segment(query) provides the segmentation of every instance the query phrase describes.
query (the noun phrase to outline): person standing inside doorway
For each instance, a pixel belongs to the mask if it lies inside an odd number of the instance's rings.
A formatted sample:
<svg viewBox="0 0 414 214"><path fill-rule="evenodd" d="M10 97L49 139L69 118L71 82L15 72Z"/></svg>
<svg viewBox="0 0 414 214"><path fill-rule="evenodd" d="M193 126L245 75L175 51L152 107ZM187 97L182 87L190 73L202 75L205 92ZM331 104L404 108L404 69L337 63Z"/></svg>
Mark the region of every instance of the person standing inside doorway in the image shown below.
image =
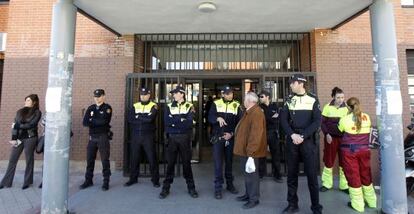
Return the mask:
<svg viewBox="0 0 414 214"><path fill-rule="evenodd" d="M259 94L260 106L264 112L266 119L267 142L269 150L271 155L272 161L272 168L273 178L276 182L281 183L283 182L280 170L281 149L279 141L279 108L275 102L271 102L271 96L270 92L264 90ZM266 157L259 160L259 177L263 177L266 171Z"/></svg>
<svg viewBox="0 0 414 214"><path fill-rule="evenodd" d="M369 146L369 138L371 126L370 118L368 114L362 112L362 111L359 99L352 97L346 101L350 113L340 119L338 127L339 131L343 132L343 138L340 146L342 158L343 169L349 185L349 191L350 201L347 205L358 212L364 212L365 202L371 208L376 208L377 201L375 191L372 183L372 179L370 163L371 163L370 158L371 152Z"/></svg>
<svg viewBox="0 0 414 214"><path fill-rule="evenodd" d="M280 121L286 135L287 164L288 178L287 176L288 195L287 199L289 204L282 213L294 213L299 211L297 191L298 187L299 160L303 160L305 173L307 177L309 191L311 198L311 209L314 214L321 214L323 206L319 204L318 175L318 144L315 138L315 134L319 129L321 122L321 113L319 107L319 102L316 96L306 91L305 86L307 79L301 74L295 74L290 79L290 87L293 93L289 96L282 109Z"/></svg>
<svg viewBox="0 0 414 214"><path fill-rule="evenodd" d="M93 185L93 177L95 162L97 151L99 151L101 159L103 170L102 168L103 180L102 190L106 192L109 188L109 180L111 174L109 156L110 158L110 125L112 114L112 109L110 105L105 103L105 91L102 89L97 89L93 92L95 104L89 106L85 113L83 120L83 125L89 128L89 141L87 147L87 164L84 183L80 185L80 189L84 189L89 187Z"/></svg>
<svg viewBox="0 0 414 214"><path fill-rule="evenodd" d="M130 186L138 182L139 170L139 165L141 158L142 148L144 151L146 156L149 163L152 177L151 180L154 187L160 187L159 180L159 172L158 165L155 148L155 144L154 140L156 127L155 120L157 116L158 110L158 105L150 100L151 95L151 91L147 88L142 88L140 91L140 101L134 104L132 109L129 111L128 121L132 127L131 136L132 134L131 151L131 170L130 177L129 181L124 184L124 186Z"/></svg>
<svg viewBox="0 0 414 214"><path fill-rule="evenodd" d="M168 104L165 112L164 110L164 120L165 130L167 137L166 153L167 159L167 170L161 193L159 194L159 198L162 199L166 198L170 192L170 187L173 182L175 166L178 154L180 154L183 168L183 174L186 181L189 195L194 198L198 198L198 194L196 190L191 165L191 139L193 122L194 112L193 104L185 100L185 89L179 85L170 92L173 96L173 102Z"/></svg>
<svg viewBox="0 0 414 214"><path fill-rule="evenodd" d="M41 118L41 112L39 109L39 99L36 94L32 94L25 97L25 102L24 107L18 110L13 124L12 125L12 140L9 142L12 144L11 153L7 169L5 174L0 184L0 189L7 187L11 187L13 182L14 177L16 168L20 155L24 150L26 161L26 167L24 177L24 182L22 188L23 190L28 188L29 186L33 184L34 157L34 153L38 139L38 123Z"/></svg>
<svg viewBox="0 0 414 214"><path fill-rule="evenodd" d="M348 184L343 171L339 149L340 143L341 145L342 133L338 129L338 123L341 117L347 115L348 109L344 101L345 99L344 93L342 89L336 87L332 89L331 97L334 99L332 101L324 106L322 113L322 118L321 129L325 136L324 141L324 150L323 159L325 166L323 170L321 178L322 184L320 191L323 192L327 191L333 187L333 168L337 154L339 159L339 188L341 191L348 192Z"/></svg>
<svg viewBox="0 0 414 214"><path fill-rule="evenodd" d="M224 182L223 175L223 156L224 158L225 168L224 173L227 185L226 188L231 194L237 194L238 192L233 183L234 178L232 170L234 140L234 131L237 124L241 117L240 103L234 100L233 89L229 86L225 86L222 91L222 98L215 101L212 105L208 115L208 120L212 127L212 135L217 139L213 143L213 152L215 175L214 185L215 191L214 197L217 199L222 199L222 186Z"/></svg>

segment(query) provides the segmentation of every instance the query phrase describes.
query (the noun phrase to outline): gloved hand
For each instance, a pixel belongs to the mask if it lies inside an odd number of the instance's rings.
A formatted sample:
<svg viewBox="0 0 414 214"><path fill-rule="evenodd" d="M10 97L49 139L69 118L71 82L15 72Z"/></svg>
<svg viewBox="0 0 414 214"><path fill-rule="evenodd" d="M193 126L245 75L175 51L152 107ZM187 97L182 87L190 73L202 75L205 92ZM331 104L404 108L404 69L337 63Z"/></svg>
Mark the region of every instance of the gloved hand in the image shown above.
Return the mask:
<svg viewBox="0 0 414 214"><path fill-rule="evenodd" d="M248 157L248 159L245 166L245 170L247 173L251 173L255 172L256 168L255 166L254 159L252 157Z"/></svg>

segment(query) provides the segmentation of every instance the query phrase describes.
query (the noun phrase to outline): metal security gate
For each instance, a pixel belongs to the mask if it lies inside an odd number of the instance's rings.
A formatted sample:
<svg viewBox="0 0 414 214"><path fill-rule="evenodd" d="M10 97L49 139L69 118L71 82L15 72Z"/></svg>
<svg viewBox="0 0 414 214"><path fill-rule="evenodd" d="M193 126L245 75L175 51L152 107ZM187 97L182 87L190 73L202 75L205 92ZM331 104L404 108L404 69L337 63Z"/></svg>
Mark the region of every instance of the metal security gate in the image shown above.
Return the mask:
<svg viewBox="0 0 414 214"><path fill-rule="evenodd" d="M159 113L156 122L157 127L155 140L157 156L160 164L160 176L165 175L166 169L166 160L164 150L164 145L166 138L164 132L163 119L163 113L168 102L173 101L168 92L178 84L184 85L186 89L186 99L192 102L196 110L195 125L193 129L193 137L192 141L193 151L193 162L203 161L200 156L201 150L200 145L204 145L209 142L204 136L206 131L203 125L203 104L205 100L205 89L202 84L207 81L240 82L240 95L237 100L242 101L246 92L251 91L258 92L265 89L272 93L273 101L282 106L285 98L289 95L290 91L289 86L289 77L297 72L233 72L199 72L195 71L177 72L172 72L160 71L156 73L130 73L126 78L125 120L124 160L123 167L125 176L130 173L130 128L127 122L127 113L131 110L133 104L139 100L139 89L143 87L147 87L151 89L151 99L159 105ZM313 72L300 72L307 78L309 83L308 87L311 92L316 92L316 74ZM149 167L146 160L142 159L140 176L150 176ZM180 167L177 163L177 174L180 174ZM281 141L284 142L284 137L281 131ZM283 153L282 162L284 162L285 158Z"/></svg>
<svg viewBox="0 0 414 214"><path fill-rule="evenodd" d="M199 33L177 34L141 34L135 35L135 43L144 54L143 58L136 57L136 61L141 67L134 70L145 73L152 73L161 71L170 72L222 72L243 71L247 72L256 71L273 73L276 72L290 72L311 71L311 55L310 34L307 32L299 32L297 33Z"/></svg>
<svg viewBox="0 0 414 214"><path fill-rule="evenodd" d="M127 121L128 113L132 108L134 103L138 102L140 97L139 90L143 87L148 87L151 91L151 100L157 103L159 110L156 120L156 127L157 127L155 135L156 153L160 166L161 176L165 174L166 170L166 160L164 152L164 148L166 137L164 136L163 113L167 103L171 101L171 97L167 95L172 88L173 88L180 82L179 77L170 75L142 74L132 73L127 76L126 85L125 114L125 129L124 133L125 138L124 149L124 161L123 165L124 171L124 175L130 174L130 158L131 132L130 127ZM140 175L147 176L149 175L149 167L147 159L141 159L140 170L141 170ZM141 157L145 157L143 154Z"/></svg>

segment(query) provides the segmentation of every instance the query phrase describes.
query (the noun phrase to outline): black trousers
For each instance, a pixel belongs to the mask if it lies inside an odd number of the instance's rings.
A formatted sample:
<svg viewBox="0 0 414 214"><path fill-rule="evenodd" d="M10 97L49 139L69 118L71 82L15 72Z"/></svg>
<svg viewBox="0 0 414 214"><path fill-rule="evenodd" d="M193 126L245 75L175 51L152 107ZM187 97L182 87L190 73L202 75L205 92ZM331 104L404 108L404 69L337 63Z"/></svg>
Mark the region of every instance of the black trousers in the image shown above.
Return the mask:
<svg viewBox="0 0 414 214"><path fill-rule="evenodd" d="M245 170L245 166L247 162L248 158L249 157L242 157L242 168L245 180L245 188L246 190L245 195L248 196L249 202L255 202L259 201L260 191L260 185L259 174L257 169L258 163L259 165L259 160L258 158L254 158L254 162L256 167L256 170L252 173L247 173Z"/></svg>
<svg viewBox="0 0 414 214"><path fill-rule="evenodd" d="M304 142L298 145L293 144L291 137L287 137L286 150L287 148L287 166L288 174L287 179L288 193L287 198L289 205L296 206L298 205L298 195L297 197L298 180L299 166L300 160L303 160L304 166L304 170L307 177L308 188L310 193L311 201L311 209L317 213L321 211L322 207L319 203L319 198L318 179L317 177L318 173L318 169L317 165L319 162L317 158L318 150L317 146L312 138L305 139Z"/></svg>
<svg viewBox="0 0 414 214"><path fill-rule="evenodd" d="M157 160L156 155L154 137L153 132L148 134L140 135L133 135L131 145L131 169L130 180L137 180L140 172L140 162L142 159L141 155L143 150L144 151L150 166L150 171L152 176L151 181L154 183L159 183L159 169Z"/></svg>
<svg viewBox="0 0 414 214"><path fill-rule="evenodd" d="M220 191L222 190L222 186L224 182L223 175L223 156L224 158L224 162L225 166L224 175L226 179L227 185L232 184L234 179L232 171L233 153L234 144L234 140L230 138L229 142L229 146L225 146L225 141L221 140L213 145L213 155L214 161L215 179L214 181L215 185L215 191Z"/></svg>
<svg viewBox="0 0 414 214"><path fill-rule="evenodd" d="M99 151L103 168L102 171L104 182L109 182L109 179L111 174L109 158L110 156L110 144L107 133L100 133L102 134L98 134L90 135L89 140L87 147L87 165L86 169L85 178L88 181L92 181L97 151Z"/></svg>
<svg viewBox="0 0 414 214"><path fill-rule="evenodd" d="M167 164L167 170L165 179L163 183L163 189L169 189L171 184L173 183L174 176L175 166L177 159L178 154L180 155L182 162L183 170L183 174L187 184L188 189L195 189L195 187L192 170L191 165L191 158L192 154L191 145L191 133L186 134L170 134L168 140L168 144L166 148Z"/></svg>
<svg viewBox="0 0 414 214"><path fill-rule="evenodd" d="M272 164L272 176L278 178L282 177L281 176L281 166L280 161L281 163L281 151L280 144L278 136L278 133L274 130L272 131L268 131L267 134L267 141L269 148L271 156ZM259 176L261 177L265 176L266 172L266 157L259 159Z"/></svg>
<svg viewBox="0 0 414 214"><path fill-rule="evenodd" d="M33 184L34 157L34 153L36 146L38 138L37 137L33 137L31 138L21 139L22 143L17 147L11 147L11 152L7 169L5 174L1 182L1 185L8 187L12 186L13 181L17 164L20 156L23 150L24 150L26 162L26 165L24 177L24 182L23 186Z"/></svg>

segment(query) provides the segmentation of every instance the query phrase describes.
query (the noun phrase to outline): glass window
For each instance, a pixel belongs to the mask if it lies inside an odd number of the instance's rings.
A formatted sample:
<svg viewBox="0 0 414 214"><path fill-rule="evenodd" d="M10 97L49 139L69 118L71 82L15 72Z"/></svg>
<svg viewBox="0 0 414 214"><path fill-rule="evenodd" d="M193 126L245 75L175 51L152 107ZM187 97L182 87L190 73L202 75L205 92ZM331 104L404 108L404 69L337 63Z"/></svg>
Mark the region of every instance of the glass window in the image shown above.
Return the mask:
<svg viewBox="0 0 414 214"><path fill-rule="evenodd" d="M282 72L289 71L310 71L310 42L308 33L257 33L259 34L177 34L180 38L184 35L187 40L176 40L176 35L169 35L172 39L164 39L152 41L159 36L137 35L138 38L152 46L144 53L152 57L145 56L144 59L150 59L150 63L144 63L145 67L144 70L158 70L162 71L166 70L183 71L236 71L240 70L253 71L253 70Z"/></svg>
<svg viewBox="0 0 414 214"><path fill-rule="evenodd" d="M0 32L0 51L2 52L6 50L6 43L7 33Z"/></svg>
<svg viewBox="0 0 414 214"><path fill-rule="evenodd" d="M407 67L408 79L408 92L410 99L410 109L413 116L414 114L414 50L412 49L407 49L406 52Z"/></svg>
<svg viewBox="0 0 414 214"><path fill-rule="evenodd" d="M404 6L414 6L414 0L401 0L401 5Z"/></svg>

